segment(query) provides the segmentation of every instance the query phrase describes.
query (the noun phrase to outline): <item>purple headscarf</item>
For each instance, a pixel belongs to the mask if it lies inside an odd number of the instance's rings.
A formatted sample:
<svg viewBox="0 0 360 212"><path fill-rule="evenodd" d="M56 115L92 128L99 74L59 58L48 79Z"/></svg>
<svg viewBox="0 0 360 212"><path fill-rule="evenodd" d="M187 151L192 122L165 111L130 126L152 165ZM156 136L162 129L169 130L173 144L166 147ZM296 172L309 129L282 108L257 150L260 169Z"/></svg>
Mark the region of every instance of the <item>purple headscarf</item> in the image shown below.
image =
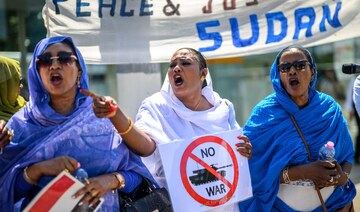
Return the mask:
<svg viewBox="0 0 360 212"><path fill-rule="evenodd" d="M92 98L82 95L78 89L76 97L74 110L66 116L58 113L49 106L50 97L43 84L36 68L36 59L49 45L65 41L73 48L78 59L82 73L80 80L81 89L88 89L88 79L86 67L83 58L70 37L59 36L44 39L39 42L35 49L34 56L29 67L28 74L30 96L30 100L26 107L15 114L8 122L8 127L14 130L15 134L11 143L5 147L4 152L0 157L0 193L5 194L0 196L0 211L13 211L16 201L14 198L14 190L17 177L25 167L38 162L61 156L68 156L76 159L88 173L90 178L96 176L117 171L133 171L153 181L153 179L150 174L137 155L130 151L128 149L117 132L115 132L112 124L109 119L101 119L96 117L91 106ZM118 199L118 195L109 192L104 195L105 201L102 207L106 211L119 211ZM39 185L45 185L55 176L44 176L39 180Z"/></svg>

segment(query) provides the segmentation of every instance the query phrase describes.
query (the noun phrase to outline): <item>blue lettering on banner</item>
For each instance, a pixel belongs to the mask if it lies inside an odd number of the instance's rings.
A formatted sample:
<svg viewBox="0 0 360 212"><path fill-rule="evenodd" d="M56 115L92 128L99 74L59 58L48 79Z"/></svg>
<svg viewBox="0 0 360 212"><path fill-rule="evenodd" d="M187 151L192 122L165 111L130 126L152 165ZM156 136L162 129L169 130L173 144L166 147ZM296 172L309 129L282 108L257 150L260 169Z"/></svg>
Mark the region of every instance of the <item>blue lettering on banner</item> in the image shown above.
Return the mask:
<svg viewBox="0 0 360 212"><path fill-rule="evenodd" d="M220 26L220 23L217 19L216 21L212 21L200 23L197 23L196 25L200 40L214 40L214 45L210 47L200 48L199 50L200 52L213 51L221 47L222 41L223 41L222 38L221 34L218 32L207 33L206 30L207 27L213 27Z"/></svg>
<svg viewBox="0 0 360 212"><path fill-rule="evenodd" d="M278 42L285 38L287 34L287 27L288 29L287 19L283 13L284 12L277 12L275 13L269 13L265 14L267 22L268 28L268 32L267 37L266 44L271 43ZM275 34L274 26L274 21L279 21L281 25L281 28L279 33L277 34Z"/></svg>
<svg viewBox="0 0 360 212"><path fill-rule="evenodd" d="M103 0L98 0L98 17L101 18L103 17L103 9L106 8L110 8L109 15L114 17L115 13L117 0L111 0L111 3L103 3L107 1ZM76 0L76 17L87 17L91 16L91 12L89 11L83 11L81 10L85 7L89 7L90 3L89 2L85 2L82 0ZM154 12L150 9L153 7L153 4L148 3L148 0L141 0L141 4L139 10L139 16L152 16ZM127 0L121 0L120 6L120 10L119 15L122 17L129 17L134 16L135 11L136 10L127 8ZM54 5L56 14L60 14L60 11L58 3L61 2L65 2L69 0L53 0Z"/></svg>
<svg viewBox="0 0 360 212"><path fill-rule="evenodd" d="M56 14L60 14L60 10L58 4L58 2L65 2L68 0L53 0L53 3L55 7L55 10Z"/></svg>
<svg viewBox="0 0 360 212"><path fill-rule="evenodd" d="M331 14L330 9L328 5L323 5L323 17L319 26L320 33L326 31L325 20L327 20L330 25L334 28L340 27L342 26L339 20L338 15L342 5L342 2L338 2L336 6L336 9L332 20L330 16Z"/></svg>
<svg viewBox="0 0 360 212"><path fill-rule="evenodd" d="M268 28L267 37L265 44L279 42L287 36L288 28L288 18L281 12L272 12L265 14ZM307 8L299 8L294 11L294 25L295 31L292 39L295 40L299 39L301 30L305 30L305 37L313 37L312 30L314 26L316 18L316 13L313 7ZM232 36L232 42L235 47L239 48L253 45L258 42L260 31L257 15L253 14L249 16L250 20L252 36L246 39L241 38L237 18L229 18ZM196 23L199 40L213 40L214 42L213 46L204 47L200 47L198 51L202 52L215 51L221 47L223 40L221 33L213 30L211 33L207 33L207 28L212 28L221 26L219 19L206 22L200 22ZM342 26L339 19L339 14L342 4L341 2L337 2L335 11L331 19L331 11L328 5L323 5L323 16L319 25L319 32L326 32L326 20L332 28L337 28ZM275 32L275 22L280 22L280 32Z"/></svg>
<svg viewBox="0 0 360 212"><path fill-rule="evenodd" d="M250 21L252 30L252 35L250 38L246 39L241 39L240 36L239 28L238 23L236 18L230 18L229 20L231 28L233 45L236 47L242 47L249 46L257 42L259 35L260 32L259 27L257 16L253 14L254 15L250 15Z"/></svg>
<svg viewBox="0 0 360 212"><path fill-rule="evenodd" d="M91 12L81 12L80 9L81 7L85 7L90 5L90 3L86 2L81 2L81 0L77 0L76 3L76 16L79 17L86 17L91 16Z"/></svg>
<svg viewBox="0 0 360 212"><path fill-rule="evenodd" d="M112 3L110 4L105 4L104 5L103 0L99 0L99 4L98 8L99 6L98 10L99 14L98 14L101 19L102 15L102 8L105 7L111 8L110 11L110 15L113 16L114 16L115 12L115 10L116 0L112 0Z"/></svg>
<svg viewBox="0 0 360 212"><path fill-rule="evenodd" d="M127 17L134 16L134 11L133 9L127 12L126 11L126 2L127 4L126 0L123 0L121 3L120 16Z"/></svg>
<svg viewBox="0 0 360 212"><path fill-rule="evenodd" d="M316 15L315 10L312 8L303 8L295 10L294 19L295 17L295 32L293 38L295 40L297 40L299 38L299 34L301 29L306 29L305 36L307 37L311 37L312 35L311 29L315 21ZM301 22L303 21L303 17L305 17L307 16L309 20L308 22Z"/></svg>
<svg viewBox="0 0 360 212"><path fill-rule="evenodd" d="M140 14L138 15L143 16L149 16L153 15L153 11L148 8L154 7L153 6L153 4L147 4L147 0L143 0L141 1Z"/></svg>

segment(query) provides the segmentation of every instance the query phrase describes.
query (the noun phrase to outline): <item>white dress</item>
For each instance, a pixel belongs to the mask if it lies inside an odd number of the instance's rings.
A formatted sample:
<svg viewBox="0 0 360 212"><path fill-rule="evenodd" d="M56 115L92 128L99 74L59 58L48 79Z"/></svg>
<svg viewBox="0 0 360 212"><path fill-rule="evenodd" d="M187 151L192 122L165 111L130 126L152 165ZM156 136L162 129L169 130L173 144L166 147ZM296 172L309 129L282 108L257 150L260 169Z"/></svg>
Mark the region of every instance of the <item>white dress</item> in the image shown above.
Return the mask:
<svg viewBox="0 0 360 212"><path fill-rule="evenodd" d="M158 144L168 143L178 139L192 138L192 137L237 129L241 129L235 119L235 112L232 103L227 100L221 98L217 93L213 91L210 75L208 73L206 80L208 85L202 89L202 94L214 107L204 111L193 111L187 108L173 93L167 77L164 82L161 91L147 98L143 101L136 118L135 125L146 133ZM157 181L162 186L168 188L165 178L164 171L158 149L151 155L143 158L143 161ZM238 204L233 204L225 208L221 207L217 210L222 211L239 211Z"/></svg>

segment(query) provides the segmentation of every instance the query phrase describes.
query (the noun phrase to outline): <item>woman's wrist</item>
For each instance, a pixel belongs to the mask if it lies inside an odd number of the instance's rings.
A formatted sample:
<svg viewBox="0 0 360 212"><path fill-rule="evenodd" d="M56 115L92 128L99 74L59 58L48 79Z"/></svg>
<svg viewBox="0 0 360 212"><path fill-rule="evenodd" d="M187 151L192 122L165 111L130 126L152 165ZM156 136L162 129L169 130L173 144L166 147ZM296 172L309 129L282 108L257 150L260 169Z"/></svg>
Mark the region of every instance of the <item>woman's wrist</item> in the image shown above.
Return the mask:
<svg viewBox="0 0 360 212"><path fill-rule="evenodd" d="M290 180L288 172L289 172L289 166L288 166L284 168L281 173L282 173L282 177L283 181L285 184L290 183L291 180Z"/></svg>
<svg viewBox="0 0 360 212"><path fill-rule="evenodd" d="M339 183L340 185L344 185L349 181L350 175L350 174L344 171L343 171L341 175L341 182L339 179Z"/></svg>
<svg viewBox="0 0 360 212"><path fill-rule="evenodd" d="M110 121L112 122L114 126L118 125L120 123L118 123L121 118L121 116L122 112L121 112L119 107L118 107L115 114L111 117L109 117Z"/></svg>
<svg viewBox="0 0 360 212"><path fill-rule="evenodd" d="M305 165L292 165L287 167L287 172L288 180L293 181L307 179L306 172L305 168L306 169Z"/></svg>
<svg viewBox="0 0 360 212"><path fill-rule="evenodd" d="M134 124L130 117L126 116L121 110L120 112L120 108L118 108L117 113L112 117L110 119L116 130L121 136L123 136L129 133L132 129L134 125Z"/></svg>
<svg viewBox="0 0 360 212"><path fill-rule="evenodd" d="M123 136L129 133L132 129L134 125L134 124L131 118L129 116L128 118L128 127L123 131L119 132L120 135Z"/></svg>
<svg viewBox="0 0 360 212"><path fill-rule="evenodd" d="M123 177L120 173L116 172L114 172L110 175L112 175L113 179L115 179L114 183L115 187L114 185L113 190L120 189L124 188L125 186L125 180L124 175Z"/></svg>
<svg viewBox="0 0 360 212"><path fill-rule="evenodd" d="M23 176L26 182L28 182L28 183L33 185L37 185L38 178L36 178L32 175L34 174L30 174L30 167L32 166L28 166L24 168L23 171Z"/></svg>

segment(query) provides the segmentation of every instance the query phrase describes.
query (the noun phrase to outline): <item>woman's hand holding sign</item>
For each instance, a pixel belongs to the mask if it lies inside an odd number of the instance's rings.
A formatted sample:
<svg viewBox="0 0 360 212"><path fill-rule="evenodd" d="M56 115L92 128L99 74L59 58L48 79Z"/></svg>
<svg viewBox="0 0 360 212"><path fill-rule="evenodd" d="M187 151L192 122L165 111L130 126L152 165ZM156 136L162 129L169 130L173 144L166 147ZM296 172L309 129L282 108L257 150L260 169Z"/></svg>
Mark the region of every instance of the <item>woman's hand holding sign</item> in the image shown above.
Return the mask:
<svg viewBox="0 0 360 212"><path fill-rule="evenodd" d="M237 137L239 140L243 140L245 142L241 143L238 143L236 144L237 150L240 154L249 159L252 157L252 146L248 137L244 135L241 135Z"/></svg>

